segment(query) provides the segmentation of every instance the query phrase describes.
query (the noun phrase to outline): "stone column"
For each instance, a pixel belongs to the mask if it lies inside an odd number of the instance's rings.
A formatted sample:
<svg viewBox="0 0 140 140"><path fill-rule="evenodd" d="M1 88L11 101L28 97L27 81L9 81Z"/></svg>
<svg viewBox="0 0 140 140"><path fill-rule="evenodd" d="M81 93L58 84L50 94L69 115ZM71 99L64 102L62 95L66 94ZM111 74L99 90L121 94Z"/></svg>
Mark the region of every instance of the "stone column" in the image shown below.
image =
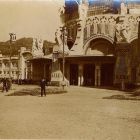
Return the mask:
<svg viewBox="0 0 140 140"><path fill-rule="evenodd" d="M101 65L97 64L95 66L95 86L100 86L101 84L101 71L100 66Z"/></svg>
<svg viewBox="0 0 140 140"><path fill-rule="evenodd" d="M32 80L33 76L32 78L33 74L33 66L32 62L30 62L31 66L30 73L30 77Z"/></svg>
<svg viewBox="0 0 140 140"><path fill-rule="evenodd" d="M70 65L71 64L67 63L65 69L66 67L66 72L65 70L66 74L66 77L69 82L70 82Z"/></svg>
<svg viewBox="0 0 140 140"><path fill-rule="evenodd" d="M98 69L98 86L101 86L101 68L99 64Z"/></svg>
<svg viewBox="0 0 140 140"><path fill-rule="evenodd" d="M83 84L83 64L79 64L78 70L79 68L78 73L78 86L82 86Z"/></svg>
<svg viewBox="0 0 140 140"><path fill-rule="evenodd" d="M19 55L20 59L19 62L20 60L19 64L20 63L21 77L19 78L23 79L27 78L25 76L25 67L26 69L25 59L23 55L26 50L26 48L25 47L21 47L20 50L20 55L19 53L20 57Z"/></svg>
<svg viewBox="0 0 140 140"><path fill-rule="evenodd" d="M28 62L25 62L25 78L26 80L28 76L27 63Z"/></svg>
<svg viewBox="0 0 140 140"><path fill-rule="evenodd" d="M97 77L98 79L97 74L97 66L95 64L95 86L97 86L97 82L98 80Z"/></svg>
<svg viewBox="0 0 140 140"><path fill-rule="evenodd" d="M93 28L94 26L93 34L97 34L98 30L97 25L99 24L95 23L94 22Z"/></svg>
<svg viewBox="0 0 140 140"><path fill-rule="evenodd" d="M87 38L91 37L90 36L90 24L88 24L87 27Z"/></svg>

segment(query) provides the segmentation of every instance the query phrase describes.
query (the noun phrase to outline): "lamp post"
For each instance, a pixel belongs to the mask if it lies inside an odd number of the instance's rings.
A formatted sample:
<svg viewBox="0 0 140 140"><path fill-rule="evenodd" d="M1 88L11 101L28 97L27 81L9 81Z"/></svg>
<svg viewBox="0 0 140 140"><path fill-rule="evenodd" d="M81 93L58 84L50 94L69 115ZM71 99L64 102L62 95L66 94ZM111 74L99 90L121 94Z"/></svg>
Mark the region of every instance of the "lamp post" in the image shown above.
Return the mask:
<svg viewBox="0 0 140 140"><path fill-rule="evenodd" d="M63 66L62 73L63 75L62 86L64 90L65 82L65 37L66 33L65 30L66 32L66 27L64 26L62 27L61 28L62 35L63 47L63 51L62 55L63 61Z"/></svg>
<svg viewBox="0 0 140 140"><path fill-rule="evenodd" d="M15 42L16 40L16 34L12 33L9 33L10 37L10 47L9 60L10 61L9 64L10 62L9 69L9 78L11 78L11 54L12 56L11 50L12 42Z"/></svg>

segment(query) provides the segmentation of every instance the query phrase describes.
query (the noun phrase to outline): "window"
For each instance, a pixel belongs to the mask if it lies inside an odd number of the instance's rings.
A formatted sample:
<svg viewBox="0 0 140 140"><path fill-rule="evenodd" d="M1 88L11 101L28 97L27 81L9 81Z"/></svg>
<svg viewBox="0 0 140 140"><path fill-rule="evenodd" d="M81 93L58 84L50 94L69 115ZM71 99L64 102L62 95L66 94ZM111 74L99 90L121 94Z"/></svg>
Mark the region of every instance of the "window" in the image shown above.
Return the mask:
<svg viewBox="0 0 140 140"><path fill-rule="evenodd" d="M17 63L15 62L11 64L13 64L13 67L17 67Z"/></svg>
<svg viewBox="0 0 140 140"><path fill-rule="evenodd" d="M9 63L7 61L5 64L6 69L7 68L9 67Z"/></svg>

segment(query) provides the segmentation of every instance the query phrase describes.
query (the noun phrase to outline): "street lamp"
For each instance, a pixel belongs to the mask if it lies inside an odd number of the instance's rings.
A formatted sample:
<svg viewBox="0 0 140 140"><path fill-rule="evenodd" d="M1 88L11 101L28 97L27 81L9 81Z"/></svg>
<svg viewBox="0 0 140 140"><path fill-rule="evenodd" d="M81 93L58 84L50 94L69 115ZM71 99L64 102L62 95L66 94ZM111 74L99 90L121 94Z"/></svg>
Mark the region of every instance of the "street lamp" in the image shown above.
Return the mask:
<svg viewBox="0 0 140 140"><path fill-rule="evenodd" d="M9 78L11 78L11 54L12 56L11 50L12 42L15 42L16 40L16 34L12 33L9 33L10 37L10 48L9 59L10 63L9 68Z"/></svg>
<svg viewBox="0 0 140 140"><path fill-rule="evenodd" d="M62 73L63 75L62 86L64 90L65 82L65 39L66 31L66 27L64 26L59 28L61 28L62 35L63 47L62 59L63 57L63 66Z"/></svg>

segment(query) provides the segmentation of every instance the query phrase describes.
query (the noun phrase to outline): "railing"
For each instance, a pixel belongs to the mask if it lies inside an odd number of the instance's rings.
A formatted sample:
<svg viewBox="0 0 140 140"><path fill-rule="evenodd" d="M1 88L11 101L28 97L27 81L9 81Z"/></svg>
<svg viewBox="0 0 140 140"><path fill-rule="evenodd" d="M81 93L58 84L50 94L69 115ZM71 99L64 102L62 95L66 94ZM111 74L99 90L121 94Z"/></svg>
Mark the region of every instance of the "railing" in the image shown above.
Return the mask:
<svg viewBox="0 0 140 140"><path fill-rule="evenodd" d="M99 15L100 14L112 13L111 9L109 8L111 7L105 7L101 6L99 7L92 7L88 9L87 16Z"/></svg>

